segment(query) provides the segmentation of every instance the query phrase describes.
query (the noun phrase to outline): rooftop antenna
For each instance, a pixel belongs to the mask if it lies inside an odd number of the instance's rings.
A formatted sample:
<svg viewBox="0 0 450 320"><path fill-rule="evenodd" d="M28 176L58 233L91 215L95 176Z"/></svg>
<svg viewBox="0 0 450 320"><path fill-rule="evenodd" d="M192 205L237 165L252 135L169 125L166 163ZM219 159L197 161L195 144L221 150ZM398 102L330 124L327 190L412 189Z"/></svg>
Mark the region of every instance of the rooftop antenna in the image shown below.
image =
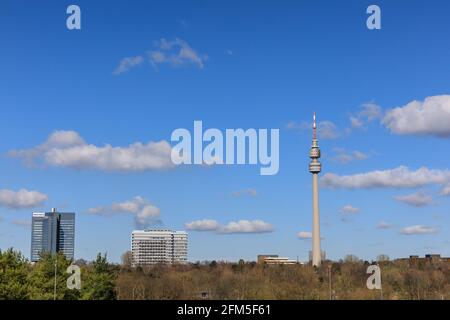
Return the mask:
<svg viewBox="0 0 450 320"><path fill-rule="evenodd" d="M316 114L314 111L313 116L313 139L316 140L317 140L317 135L316 130L317 132L316 119Z"/></svg>

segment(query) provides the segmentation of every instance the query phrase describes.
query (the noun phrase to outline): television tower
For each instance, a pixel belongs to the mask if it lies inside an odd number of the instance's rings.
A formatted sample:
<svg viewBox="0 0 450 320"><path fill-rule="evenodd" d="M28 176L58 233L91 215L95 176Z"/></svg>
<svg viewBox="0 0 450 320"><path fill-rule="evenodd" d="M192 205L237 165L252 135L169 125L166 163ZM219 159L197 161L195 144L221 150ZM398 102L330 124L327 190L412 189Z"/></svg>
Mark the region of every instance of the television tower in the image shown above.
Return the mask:
<svg viewBox="0 0 450 320"><path fill-rule="evenodd" d="M321 164L318 159L320 158L320 150L318 145L317 134L316 119L316 115L314 112L313 119L313 136L312 145L310 151L310 158L312 159L309 165L309 170L313 176L313 221L312 244L312 265L318 267L321 265L321 258L320 235L319 208L318 180L318 175L321 170Z"/></svg>

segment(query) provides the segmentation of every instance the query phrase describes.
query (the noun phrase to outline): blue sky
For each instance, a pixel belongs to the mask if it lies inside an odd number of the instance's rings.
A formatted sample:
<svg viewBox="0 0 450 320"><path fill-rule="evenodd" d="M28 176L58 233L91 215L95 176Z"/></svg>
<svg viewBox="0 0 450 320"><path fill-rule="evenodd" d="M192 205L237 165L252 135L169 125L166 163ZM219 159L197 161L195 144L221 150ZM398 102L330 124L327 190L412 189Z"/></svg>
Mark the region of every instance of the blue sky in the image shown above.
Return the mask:
<svg viewBox="0 0 450 320"><path fill-rule="evenodd" d="M255 260L257 254L269 253L307 260L311 242L297 235L307 236L312 224L311 176L308 170L312 112L317 112L323 169L320 192L322 247L333 260L352 253L368 260L381 254L397 257L435 252L450 256L450 177L450 78L449 5L448 1L158 1L75 1L81 7L81 30L66 29L66 8L72 1L1 1L0 6L0 111L0 248L16 247L29 256L31 212L55 208L76 212L76 257L88 259L105 250L114 262L130 247L130 235L139 214L148 213L150 223L182 231L187 223L211 219L223 227L234 221L241 232L189 231L189 259ZM105 144L125 153L138 149L153 156L163 150L175 128L193 129L193 120L202 120L204 128L280 128L280 170L276 176L260 176L258 166L185 166L174 168L156 168L153 159L139 169L135 158L121 158ZM375 3L382 8L382 30L368 30L366 8ZM256 219L271 227L262 231L252 224ZM239 220L249 220L250 228L240 230Z"/></svg>

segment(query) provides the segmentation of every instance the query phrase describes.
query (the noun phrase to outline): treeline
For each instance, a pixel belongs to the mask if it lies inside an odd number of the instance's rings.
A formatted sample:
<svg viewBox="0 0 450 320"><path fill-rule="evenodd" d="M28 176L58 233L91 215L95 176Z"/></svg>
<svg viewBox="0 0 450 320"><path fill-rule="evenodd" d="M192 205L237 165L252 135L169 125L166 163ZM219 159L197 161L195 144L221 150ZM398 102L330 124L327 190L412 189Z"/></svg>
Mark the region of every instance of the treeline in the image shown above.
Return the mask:
<svg viewBox="0 0 450 320"><path fill-rule="evenodd" d="M46 254L41 255L40 261L34 264L30 263L20 252L10 249L4 252L0 251L0 299L21 300L25 299L40 300L49 300L53 299L64 300L75 300L79 299L92 300L105 300L116 299L115 288L115 280L120 269L119 267L108 264L106 256L99 254L96 260L88 264L83 262L79 263L81 270L81 290L70 290L67 285L67 280L70 275L66 271L71 263L63 254L54 255Z"/></svg>
<svg viewBox="0 0 450 320"><path fill-rule="evenodd" d="M135 269L123 266L116 282L117 299L124 299L256 299L334 299L338 300L351 299L432 299L450 299L450 269L448 264L421 265L416 267L410 267L408 261L387 261L379 262L382 275L382 290L367 290L366 281L369 276L366 272L369 263L351 257L339 262L327 262L317 269L309 265L259 265L255 263L240 263L236 264L222 263L196 264L185 266L159 266Z"/></svg>
<svg viewBox="0 0 450 320"><path fill-rule="evenodd" d="M389 261L385 258L378 263L381 269L382 279L382 290L369 290L365 287L368 276L366 272L368 263L351 256L339 262L326 261L318 270L308 265L259 265L253 262L247 263L241 261L235 264L216 262L208 262L185 265L140 267L132 268L129 253L123 255L121 264L109 264L105 255L99 254L93 262L77 261L76 264L81 267L81 290L68 290L66 283L68 276L66 270L71 262L62 255L55 256L43 255L40 261L32 265L18 252L11 249L0 253L0 299L54 299L55 261L56 263L56 299L84 299L101 300L120 299L133 300L156 299L335 299L450 299L450 268L448 263L421 264L416 266L410 266L408 261Z"/></svg>

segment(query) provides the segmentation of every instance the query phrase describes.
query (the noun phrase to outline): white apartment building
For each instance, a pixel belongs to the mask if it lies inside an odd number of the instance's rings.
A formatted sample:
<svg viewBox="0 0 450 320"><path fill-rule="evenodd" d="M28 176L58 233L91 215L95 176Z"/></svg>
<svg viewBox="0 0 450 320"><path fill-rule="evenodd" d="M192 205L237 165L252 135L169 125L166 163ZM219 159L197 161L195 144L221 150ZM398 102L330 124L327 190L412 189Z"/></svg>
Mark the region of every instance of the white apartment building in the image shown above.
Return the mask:
<svg viewBox="0 0 450 320"><path fill-rule="evenodd" d="M299 262L295 260L290 259L286 257L280 257L277 255L258 255L258 263L261 264L273 265L277 265L284 264L282 265L291 264L298 264Z"/></svg>
<svg viewBox="0 0 450 320"><path fill-rule="evenodd" d="M132 262L133 266L157 264L183 264L187 263L187 258L188 236L186 231L174 231L166 229L154 229L152 230L136 230L132 232L131 239Z"/></svg>

